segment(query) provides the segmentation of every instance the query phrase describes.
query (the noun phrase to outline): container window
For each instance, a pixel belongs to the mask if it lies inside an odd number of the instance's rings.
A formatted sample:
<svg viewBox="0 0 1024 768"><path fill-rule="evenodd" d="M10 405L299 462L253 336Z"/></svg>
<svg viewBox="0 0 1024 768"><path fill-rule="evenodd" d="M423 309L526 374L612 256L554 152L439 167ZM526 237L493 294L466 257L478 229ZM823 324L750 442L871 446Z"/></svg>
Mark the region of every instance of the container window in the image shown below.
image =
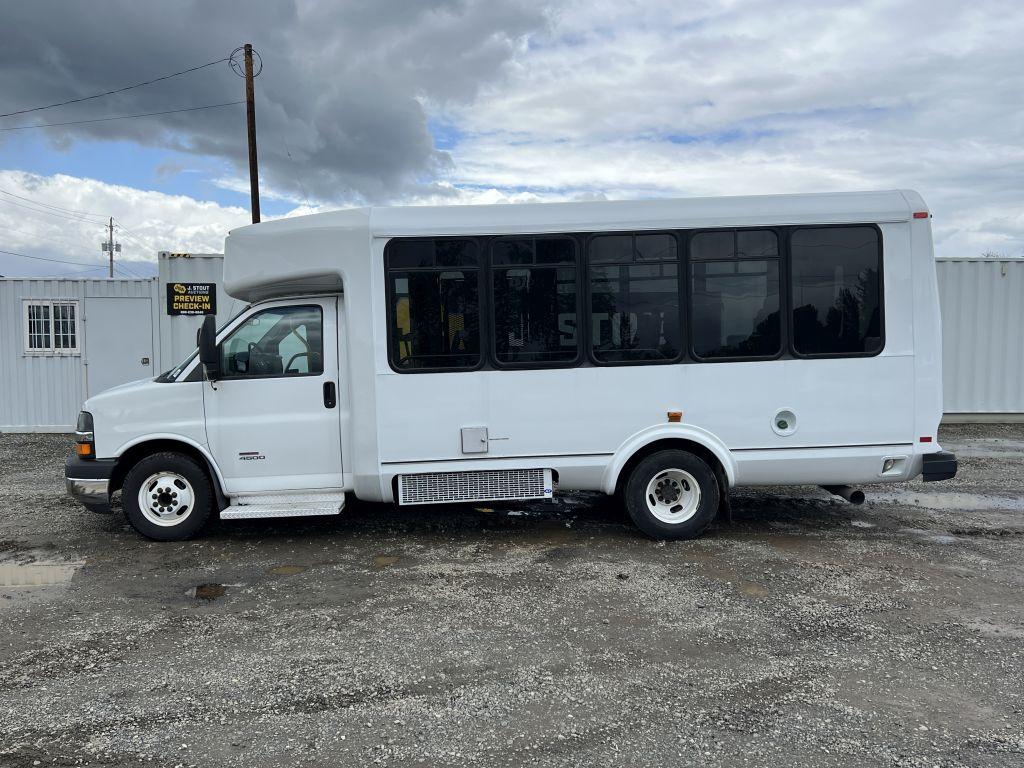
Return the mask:
<svg viewBox="0 0 1024 768"><path fill-rule="evenodd" d="M79 334L77 308L77 301L26 301L24 305L24 329L25 351L29 353L79 353Z"/></svg>
<svg viewBox="0 0 1024 768"><path fill-rule="evenodd" d="M796 353L806 355L860 355L876 353L882 349L881 251L878 231L873 226L802 228L792 232L791 248L793 343Z"/></svg>

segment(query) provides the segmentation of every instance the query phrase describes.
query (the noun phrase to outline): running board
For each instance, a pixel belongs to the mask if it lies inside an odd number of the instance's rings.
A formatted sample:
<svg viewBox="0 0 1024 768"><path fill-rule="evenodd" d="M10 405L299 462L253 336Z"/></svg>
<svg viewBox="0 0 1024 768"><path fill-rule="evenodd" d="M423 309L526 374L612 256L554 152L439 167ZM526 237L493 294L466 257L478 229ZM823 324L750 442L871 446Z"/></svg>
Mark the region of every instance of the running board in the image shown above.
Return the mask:
<svg viewBox="0 0 1024 768"><path fill-rule="evenodd" d="M231 505L220 512L220 520L277 518L332 515L338 515L344 507L345 497L343 493L292 493L283 494L240 495L233 497Z"/></svg>

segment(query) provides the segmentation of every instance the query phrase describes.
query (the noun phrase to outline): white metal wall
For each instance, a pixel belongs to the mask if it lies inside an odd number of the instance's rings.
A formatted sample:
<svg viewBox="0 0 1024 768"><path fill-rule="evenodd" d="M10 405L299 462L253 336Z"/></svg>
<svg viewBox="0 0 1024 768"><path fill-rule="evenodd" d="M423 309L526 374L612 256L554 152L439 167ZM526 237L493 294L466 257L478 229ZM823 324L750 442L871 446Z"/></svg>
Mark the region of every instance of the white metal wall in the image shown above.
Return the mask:
<svg viewBox="0 0 1024 768"><path fill-rule="evenodd" d="M949 420L998 419L1008 415L1018 418L1024 415L1024 259L954 258L937 260L943 339L943 372L944 410Z"/></svg>
<svg viewBox="0 0 1024 768"><path fill-rule="evenodd" d="M166 314L166 285L171 282L215 283L217 287L217 323L219 327L244 307L244 303L231 298L223 289L223 256L219 254L178 254L159 252L159 262L160 342L157 357L161 371L168 370L180 362L196 348L196 332L201 325L203 318L199 316L170 316Z"/></svg>
<svg viewBox="0 0 1024 768"><path fill-rule="evenodd" d="M140 297L149 299L152 307L152 329L156 330L158 322L155 295L156 281L152 279L124 280L0 278L0 431L70 431L75 423L80 406L86 396L85 349L89 330L86 309L87 299L102 297ZM78 302L79 353L27 354L24 348L23 299L58 300L74 300ZM94 332L109 336L109 344L117 344L117 328L96 328Z"/></svg>

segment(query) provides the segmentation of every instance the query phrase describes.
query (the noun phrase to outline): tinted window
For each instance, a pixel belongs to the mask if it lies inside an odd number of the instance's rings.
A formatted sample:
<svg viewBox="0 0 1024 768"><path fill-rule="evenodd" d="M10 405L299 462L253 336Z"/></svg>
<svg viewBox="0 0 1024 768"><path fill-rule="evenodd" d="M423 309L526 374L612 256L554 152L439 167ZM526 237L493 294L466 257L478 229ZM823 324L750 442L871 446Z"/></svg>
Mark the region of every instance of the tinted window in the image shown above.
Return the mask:
<svg viewBox="0 0 1024 768"><path fill-rule="evenodd" d="M878 352L882 345L881 300L880 295L881 253L878 232L874 227L858 226L798 229L793 233L791 241L793 328L795 350L802 354L860 354Z"/></svg>
<svg viewBox="0 0 1024 768"><path fill-rule="evenodd" d="M391 360L397 368L409 370L440 368L471 368L478 364L480 357L478 283L478 270L433 269L417 271L389 271L391 290L390 320L392 324L391 345Z"/></svg>
<svg viewBox="0 0 1024 768"><path fill-rule="evenodd" d="M408 268L422 268L455 266L478 267L478 254L475 242L467 240L444 239L436 240L411 240L396 240L389 242L387 249L387 261L389 269Z"/></svg>
<svg viewBox="0 0 1024 768"><path fill-rule="evenodd" d="M675 236L663 234L641 234L637 235L603 235L592 238L589 245L590 332L593 356L601 362L650 361L676 359L681 352L681 333L679 307L679 269Z"/></svg>
<svg viewBox="0 0 1024 768"><path fill-rule="evenodd" d="M323 374L322 312L319 306L293 306L268 309L251 316L232 332L220 345L222 371L226 377L269 376Z"/></svg>
<svg viewBox="0 0 1024 768"><path fill-rule="evenodd" d="M690 299L692 310L692 342L695 355L704 359L757 357L769 357L779 353L781 341L779 265L777 235L771 230L701 232L691 239Z"/></svg>
<svg viewBox="0 0 1024 768"><path fill-rule="evenodd" d="M492 288L494 319L494 354L498 362L508 364L570 362L576 358L578 349L577 318L577 283L574 241L564 238L519 238L495 240L492 244Z"/></svg>
<svg viewBox="0 0 1024 768"><path fill-rule="evenodd" d="M478 285L479 277L479 250L475 241L449 238L390 240L385 251L389 288L390 360L396 368L407 370L442 368L473 368L480 362Z"/></svg>

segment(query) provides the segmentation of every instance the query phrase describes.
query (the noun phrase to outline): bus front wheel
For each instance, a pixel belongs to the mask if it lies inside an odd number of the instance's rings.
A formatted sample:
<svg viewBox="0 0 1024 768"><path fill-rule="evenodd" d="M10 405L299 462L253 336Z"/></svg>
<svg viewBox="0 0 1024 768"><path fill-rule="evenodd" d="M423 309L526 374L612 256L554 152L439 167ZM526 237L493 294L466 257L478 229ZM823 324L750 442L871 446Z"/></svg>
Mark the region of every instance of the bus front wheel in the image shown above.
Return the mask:
<svg viewBox="0 0 1024 768"><path fill-rule="evenodd" d="M178 541L190 538L199 532L207 522L213 505L213 493L210 481L204 469L191 457L175 452L161 452L146 456L137 462L127 474L122 489L122 507L129 522L139 533L148 538L163 541Z"/></svg>
<svg viewBox="0 0 1024 768"><path fill-rule="evenodd" d="M702 458L683 450L662 450L645 457L633 469L624 487L625 506L633 522L647 535L661 539L688 539L700 536L715 516L719 506L719 489L715 473Z"/></svg>

